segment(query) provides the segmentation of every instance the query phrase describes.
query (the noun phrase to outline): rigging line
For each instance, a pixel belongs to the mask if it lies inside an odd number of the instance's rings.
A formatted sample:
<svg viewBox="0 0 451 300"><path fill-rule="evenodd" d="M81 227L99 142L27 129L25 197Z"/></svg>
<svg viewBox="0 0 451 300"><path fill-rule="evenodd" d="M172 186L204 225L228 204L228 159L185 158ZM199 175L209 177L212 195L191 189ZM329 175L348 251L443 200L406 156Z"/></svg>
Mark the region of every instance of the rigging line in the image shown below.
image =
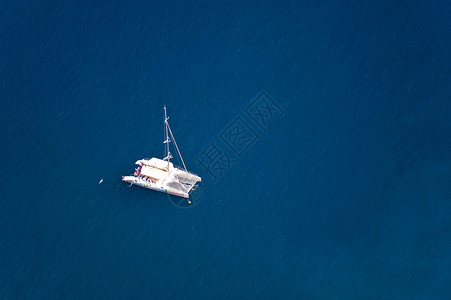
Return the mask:
<svg viewBox="0 0 451 300"><path fill-rule="evenodd" d="M177 145L177 144L174 137L172 133L172 131L169 125L169 123L167 123L167 126L169 130L169 132L173 141L177 151L180 157L186 172L188 172L182 157Z"/></svg>

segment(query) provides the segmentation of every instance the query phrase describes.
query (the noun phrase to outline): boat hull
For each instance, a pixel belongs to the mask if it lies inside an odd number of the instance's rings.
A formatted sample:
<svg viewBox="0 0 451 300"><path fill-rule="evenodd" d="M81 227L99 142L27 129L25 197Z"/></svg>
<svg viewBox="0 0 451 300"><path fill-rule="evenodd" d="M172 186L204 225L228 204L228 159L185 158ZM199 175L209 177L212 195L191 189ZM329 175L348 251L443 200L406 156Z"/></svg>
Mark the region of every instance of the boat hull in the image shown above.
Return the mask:
<svg viewBox="0 0 451 300"><path fill-rule="evenodd" d="M168 194L175 196L186 198L189 198L189 194L174 190L172 188L159 185L157 181L156 183L146 181L138 177L132 176L122 176L122 180L125 182L148 189Z"/></svg>

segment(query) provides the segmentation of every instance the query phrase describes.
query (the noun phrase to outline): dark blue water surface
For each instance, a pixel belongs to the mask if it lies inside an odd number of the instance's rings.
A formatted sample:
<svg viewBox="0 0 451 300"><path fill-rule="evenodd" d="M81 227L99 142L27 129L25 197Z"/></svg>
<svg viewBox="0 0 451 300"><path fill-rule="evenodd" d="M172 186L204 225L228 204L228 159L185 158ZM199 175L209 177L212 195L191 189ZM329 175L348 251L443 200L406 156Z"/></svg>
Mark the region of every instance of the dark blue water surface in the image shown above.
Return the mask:
<svg viewBox="0 0 451 300"><path fill-rule="evenodd" d="M153 1L4 1L0 2L0 130L1 134L0 265L0 299L96 299L449 299L451 275L451 8L450 1ZM163 194L121 183L121 176L132 173L136 159L163 155L163 105L167 104L171 126L188 168L202 176L204 189L200 201L193 207L185 210ZM238 121L251 127L254 139L245 150L232 151L224 140L225 130ZM211 145L217 146L223 158L230 158L228 166L214 177L198 162ZM262 90L270 103L280 108L260 128L245 110L258 107Z"/></svg>

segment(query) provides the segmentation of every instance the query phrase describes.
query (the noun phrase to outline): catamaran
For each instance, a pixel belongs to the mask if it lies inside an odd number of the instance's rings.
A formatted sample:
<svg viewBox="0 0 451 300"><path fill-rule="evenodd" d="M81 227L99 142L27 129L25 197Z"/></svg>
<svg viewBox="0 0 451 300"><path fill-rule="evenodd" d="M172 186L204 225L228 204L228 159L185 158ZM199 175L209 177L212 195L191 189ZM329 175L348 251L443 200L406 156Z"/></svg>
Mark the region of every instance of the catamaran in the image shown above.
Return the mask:
<svg viewBox="0 0 451 300"><path fill-rule="evenodd" d="M122 176L122 180L131 184L134 185L180 197L189 198L190 192L194 191L198 182L201 182L201 177L193 173L188 172L168 122L169 117L167 115L166 106L164 106L165 139L163 143L165 144L165 155L163 159L156 158L146 159L148 158L140 159L134 163L138 166L133 174L129 176ZM183 169L173 164L169 159L173 158L170 152L169 147L170 140L169 135L171 137L181 161L183 165Z"/></svg>

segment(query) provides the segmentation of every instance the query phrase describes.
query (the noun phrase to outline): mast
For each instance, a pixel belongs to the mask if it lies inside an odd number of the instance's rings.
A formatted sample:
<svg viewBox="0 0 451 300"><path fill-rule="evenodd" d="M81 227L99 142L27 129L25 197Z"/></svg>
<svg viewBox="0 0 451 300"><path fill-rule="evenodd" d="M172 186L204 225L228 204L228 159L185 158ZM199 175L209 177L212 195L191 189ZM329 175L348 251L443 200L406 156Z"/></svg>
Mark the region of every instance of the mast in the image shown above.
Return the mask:
<svg viewBox="0 0 451 300"><path fill-rule="evenodd" d="M168 128L169 124L168 123L168 119L166 109L166 105L164 105L164 109L165 121L164 119L165 127L165 141L162 143L166 144L165 149L165 155L166 155L163 160L167 160L168 162L168 164L167 169L169 170L170 157L171 159L172 157L169 150L169 141L170 143L168 132Z"/></svg>
<svg viewBox="0 0 451 300"><path fill-rule="evenodd" d="M170 142L169 138L169 134L170 134L182 163L184 168L186 172L188 172L185 164L182 157L174 137L168 122L169 117L167 117L166 105L165 107L164 105L165 119L165 135L166 139L164 142L166 145L166 150L165 148L166 154L166 155L164 159L162 160L168 160L168 171L169 169L169 161L172 156L170 153L169 148L169 142Z"/></svg>

